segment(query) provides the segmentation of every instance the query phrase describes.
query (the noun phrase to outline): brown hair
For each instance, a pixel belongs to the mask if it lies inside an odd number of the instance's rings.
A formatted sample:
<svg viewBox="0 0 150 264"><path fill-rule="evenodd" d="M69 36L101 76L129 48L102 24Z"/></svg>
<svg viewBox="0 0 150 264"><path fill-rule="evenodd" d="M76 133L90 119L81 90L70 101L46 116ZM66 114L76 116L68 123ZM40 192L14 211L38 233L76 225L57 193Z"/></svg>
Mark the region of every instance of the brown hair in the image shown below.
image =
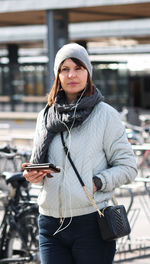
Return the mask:
<svg viewBox="0 0 150 264"><path fill-rule="evenodd" d="M58 91L62 89L61 86L61 84L59 78L60 69L64 61L60 64L60 65L54 82L51 90L49 94L48 95L48 103L50 107L53 103L54 105L55 98L58 92ZM90 76L88 72L87 85L86 90L84 94L84 96L89 96L93 94L94 90L94 89L91 77ZM87 70L87 69L83 63L83 62L78 59L74 58L70 58L77 66L82 67Z"/></svg>

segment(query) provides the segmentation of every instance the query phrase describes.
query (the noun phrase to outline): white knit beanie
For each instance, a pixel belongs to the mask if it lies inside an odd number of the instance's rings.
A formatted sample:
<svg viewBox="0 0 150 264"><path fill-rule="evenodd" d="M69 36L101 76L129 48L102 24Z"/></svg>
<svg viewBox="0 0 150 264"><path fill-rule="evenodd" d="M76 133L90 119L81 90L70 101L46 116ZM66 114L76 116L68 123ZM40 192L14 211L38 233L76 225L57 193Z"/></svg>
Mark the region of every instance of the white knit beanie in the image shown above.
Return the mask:
<svg viewBox="0 0 150 264"><path fill-rule="evenodd" d="M92 66L90 61L89 58L88 54L85 48L82 46L76 43L70 43L65 45L59 50L58 51L55 58L54 67L54 72L56 77L57 73L57 72L61 63L66 59L69 58L75 58L80 60L84 64L88 71L91 77L92 77Z"/></svg>

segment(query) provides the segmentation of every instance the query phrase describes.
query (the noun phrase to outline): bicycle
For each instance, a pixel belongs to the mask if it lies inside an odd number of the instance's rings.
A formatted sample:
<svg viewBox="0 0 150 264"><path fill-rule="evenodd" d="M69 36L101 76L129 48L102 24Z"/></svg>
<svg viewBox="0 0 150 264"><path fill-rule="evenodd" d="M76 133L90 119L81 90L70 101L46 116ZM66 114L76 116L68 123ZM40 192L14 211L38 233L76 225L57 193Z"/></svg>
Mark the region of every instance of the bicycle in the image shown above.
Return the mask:
<svg viewBox="0 0 150 264"><path fill-rule="evenodd" d="M16 148L17 147L12 147L8 144L7 144L0 148L0 173L1 173L6 170L9 171L14 171L12 172L20 171L22 166L22 163L29 162L30 157L31 155L31 151L21 151Z"/></svg>
<svg viewBox="0 0 150 264"><path fill-rule="evenodd" d="M20 171L22 167L22 163L30 162L29 161L31 155L31 151L19 151L17 148L13 147L12 147L8 144L7 144L0 148L0 190L7 191L9 191L9 189L4 180L1 176L4 171L9 171L13 172Z"/></svg>
<svg viewBox="0 0 150 264"><path fill-rule="evenodd" d="M142 145L138 145L132 146L132 147L134 151L137 163L137 167L140 175L143 177L149 173L150 163L150 145L148 144L144 144Z"/></svg>
<svg viewBox="0 0 150 264"><path fill-rule="evenodd" d="M5 179L6 183L11 185L11 191L8 197L3 195L2 200L4 207L4 213L2 221L0 227L0 264L7 263L40 263L38 243L38 226L37 222L38 216L38 207L34 198L38 196L30 195L28 183L23 176L21 171L18 173L4 172L2 176Z"/></svg>

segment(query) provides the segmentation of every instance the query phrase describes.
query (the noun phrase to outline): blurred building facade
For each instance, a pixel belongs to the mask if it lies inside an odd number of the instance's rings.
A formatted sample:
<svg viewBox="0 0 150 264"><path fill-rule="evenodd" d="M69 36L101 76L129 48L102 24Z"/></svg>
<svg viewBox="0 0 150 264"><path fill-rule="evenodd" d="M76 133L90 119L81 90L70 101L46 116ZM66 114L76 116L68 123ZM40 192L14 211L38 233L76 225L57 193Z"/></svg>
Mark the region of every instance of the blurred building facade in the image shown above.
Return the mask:
<svg viewBox="0 0 150 264"><path fill-rule="evenodd" d="M150 109L150 79L149 74L150 68L141 63L141 69L130 70L129 65L129 55L135 67L138 59L142 55L148 58L150 51L150 1L140 1L136 0L128 1L105 1L87 0L83 7L83 1L78 1L78 3L70 3L70 1L62 1L58 8L58 1L51 2L46 0L41 3L35 0L29 4L23 1L0 0L1 7L0 12L0 111L30 111L35 112L39 111L46 102L46 95L50 89L53 79L53 62L55 54L60 47L64 44L72 41L76 41L86 47L90 55L91 61L93 65L93 80L96 85L102 92L106 101L121 111L124 107L144 109Z"/></svg>

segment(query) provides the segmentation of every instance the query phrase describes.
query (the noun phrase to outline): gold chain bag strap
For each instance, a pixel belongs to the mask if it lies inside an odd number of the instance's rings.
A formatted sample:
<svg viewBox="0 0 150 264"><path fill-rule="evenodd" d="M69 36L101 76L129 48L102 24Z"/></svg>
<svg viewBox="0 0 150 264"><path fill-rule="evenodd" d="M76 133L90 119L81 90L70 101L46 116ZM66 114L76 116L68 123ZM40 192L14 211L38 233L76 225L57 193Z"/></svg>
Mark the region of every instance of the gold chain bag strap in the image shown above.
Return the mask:
<svg viewBox="0 0 150 264"><path fill-rule="evenodd" d="M130 234L131 230L126 211L124 205L118 205L118 204L114 195L113 199L116 205L107 207L102 210L99 209L95 201L90 194L83 181L81 178L79 173L75 166L64 140L63 134L61 131L61 140L67 157L77 177L87 196L93 206L97 211L98 212L97 217L97 219L101 236L103 240L107 241L111 241L125 236L129 234Z"/></svg>

